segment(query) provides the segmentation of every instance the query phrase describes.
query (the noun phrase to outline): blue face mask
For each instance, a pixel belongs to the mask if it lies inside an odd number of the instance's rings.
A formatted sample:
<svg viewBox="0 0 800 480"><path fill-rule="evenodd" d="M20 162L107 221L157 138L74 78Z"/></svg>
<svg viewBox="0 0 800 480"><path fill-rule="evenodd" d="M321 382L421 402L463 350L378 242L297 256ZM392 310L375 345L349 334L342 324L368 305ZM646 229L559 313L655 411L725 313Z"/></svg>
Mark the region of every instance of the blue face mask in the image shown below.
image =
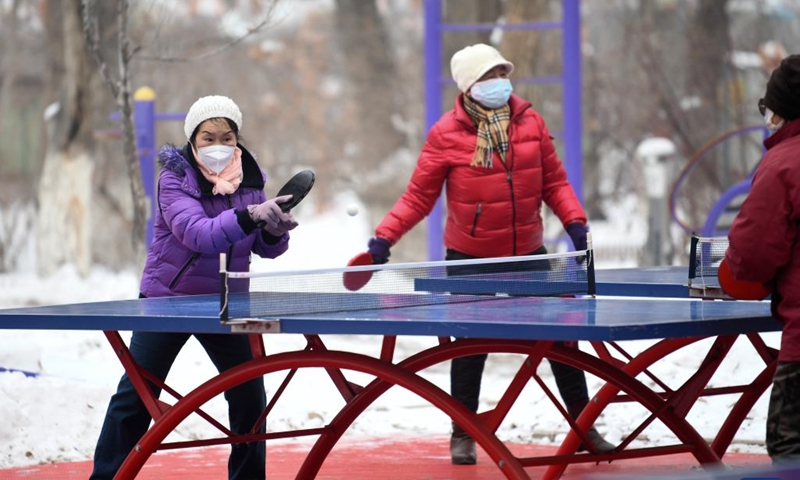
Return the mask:
<svg viewBox="0 0 800 480"><path fill-rule="evenodd" d="M506 78L493 78L491 79L475 83L470 90L471 97L483 106L493 109L501 107L507 103L513 90L510 80Z"/></svg>

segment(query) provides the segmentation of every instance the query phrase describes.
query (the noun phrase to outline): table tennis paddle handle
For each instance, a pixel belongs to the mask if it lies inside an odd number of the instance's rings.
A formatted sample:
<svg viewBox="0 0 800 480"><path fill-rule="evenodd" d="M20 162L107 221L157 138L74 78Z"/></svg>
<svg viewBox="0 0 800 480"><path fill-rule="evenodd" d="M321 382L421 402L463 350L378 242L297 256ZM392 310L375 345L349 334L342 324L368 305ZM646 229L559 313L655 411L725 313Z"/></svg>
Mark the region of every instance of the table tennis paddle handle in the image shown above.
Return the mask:
<svg viewBox="0 0 800 480"><path fill-rule="evenodd" d="M259 229L263 229L266 224L266 222L262 220L256 223L257 228ZM281 206L281 211L285 213L290 209L285 209L282 207Z"/></svg>
<svg viewBox="0 0 800 480"><path fill-rule="evenodd" d="M293 176L278 192L275 198L289 195L293 198L278 204L282 212L286 213L299 204L311 190L315 182L315 174L310 170L302 170ZM259 229L263 228L266 224L263 220L256 223Z"/></svg>
<svg viewBox="0 0 800 480"><path fill-rule="evenodd" d="M289 202L285 202L283 203L277 204L280 208L283 213L290 211L292 207ZM257 227L257 228L261 229L266 225L265 221L261 220L256 223Z"/></svg>

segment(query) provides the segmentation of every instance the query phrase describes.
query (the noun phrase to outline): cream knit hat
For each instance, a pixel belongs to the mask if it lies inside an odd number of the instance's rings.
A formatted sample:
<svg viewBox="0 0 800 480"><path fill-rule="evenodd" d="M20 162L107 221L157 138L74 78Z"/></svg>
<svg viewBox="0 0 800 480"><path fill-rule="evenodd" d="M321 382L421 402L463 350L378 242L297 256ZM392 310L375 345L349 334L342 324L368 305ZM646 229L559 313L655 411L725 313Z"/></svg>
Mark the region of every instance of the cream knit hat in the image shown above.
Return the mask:
<svg viewBox="0 0 800 480"><path fill-rule="evenodd" d="M478 81L486 72L499 65L505 65L509 74L513 71L514 65L503 57L495 48L485 44L476 44L464 48L454 54L451 60L451 71L453 79L461 92L466 93L476 81Z"/></svg>
<svg viewBox="0 0 800 480"><path fill-rule="evenodd" d="M229 97L214 95L199 98L190 108L185 118L184 131L188 139L192 139L190 138L196 127L206 120L219 117L227 118L233 121L241 132L242 125L242 114L239 108Z"/></svg>

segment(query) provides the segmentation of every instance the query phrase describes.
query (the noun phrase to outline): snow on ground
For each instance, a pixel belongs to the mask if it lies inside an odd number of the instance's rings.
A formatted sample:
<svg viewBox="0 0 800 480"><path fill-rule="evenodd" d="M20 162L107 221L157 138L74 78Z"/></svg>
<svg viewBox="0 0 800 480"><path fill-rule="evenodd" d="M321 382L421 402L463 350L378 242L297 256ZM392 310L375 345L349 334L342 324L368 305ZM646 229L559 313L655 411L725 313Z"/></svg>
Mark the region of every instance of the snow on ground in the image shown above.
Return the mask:
<svg viewBox="0 0 800 480"><path fill-rule="evenodd" d="M20 372L0 373L0 441L0 468L52 462L90 460L107 405L123 370L101 332L73 331L0 331L0 367L38 373L35 378ZM344 209L353 199L345 199L322 214L313 214L303 206L295 213L302 224L294 234L290 251L278 260L254 263L253 270L342 267L350 257L364 249L372 227L365 224L366 215L348 216ZM139 272L115 273L96 268L88 278L81 278L69 267L50 278L39 278L29 273L0 275L0 308L136 298ZM444 442L450 425L446 416L414 395L394 387L351 427L348 438L386 437L399 434L440 435ZM271 430L319 427L329 420L343 403L322 372L301 371L268 423ZM503 440L545 444L561 441L567 425L538 388L528 387L497 433ZM198 342L191 340L180 354L167 381L183 393L212 376L216 372ZM481 409L492 408L519 365L520 357L499 354L490 356L484 376ZM762 452L767 401L763 396L737 434L732 448L739 451ZM622 433L646 416L644 409L611 405L600 419L597 427L611 442L620 440ZM719 383L729 378L745 381L754 378L760 363L752 348L738 342L719 374ZM703 435L710 435L723 420L718 412L730 410L732 396L720 396L701 400L688 415ZM677 382L692 373L706 342L677 353L658 366L656 373ZM375 338L355 336L325 336L329 348L378 355L380 346ZM618 244L614 232L630 232L630 225L593 224L595 247ZM305 347L303 339L294 335L265 336L267 352L272 353ZM189 439L212 433L206 423L190 417L173 434L172 439ZM405 337L398 339L398 356L404 357L434 343L435 338ZM449 391L449 364L429 368L423 376ZM646 430L644 443L664 442L670 435L658 424ZM225 402L217 398L207 407L211 413L225 419ZM551 388L555 388L550 368L544 363L538 372ZM268 395L275 391L281 378L271 375L265 379ZM636 352L652 342L625 342L625 346ZM602 382L590 376L590 392L599 389ZM631 266L629 262L602 265L598 259L599 268ZM778 334L768 335L769 345L778 346Z"/></svg>

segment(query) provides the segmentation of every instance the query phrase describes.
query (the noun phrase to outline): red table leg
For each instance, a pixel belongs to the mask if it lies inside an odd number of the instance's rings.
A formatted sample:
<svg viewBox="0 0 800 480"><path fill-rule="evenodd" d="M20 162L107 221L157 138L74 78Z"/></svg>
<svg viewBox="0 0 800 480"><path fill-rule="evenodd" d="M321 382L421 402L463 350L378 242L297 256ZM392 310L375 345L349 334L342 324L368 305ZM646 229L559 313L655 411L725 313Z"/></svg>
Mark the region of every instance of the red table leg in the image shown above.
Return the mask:
<svg viewBox="0 0 800 480"><path fill-rule="evenodd" d="M328 351L300 351L278 354L264 358L259 358L226 371L213 378L182 398L159 419L142 438L135 448L128 456L116 476L115 480L134 479L146 461L158 448L169 434L187 417L208 401L227 390L254 378L278 371L299 368L324 368L345 369L371 374L382 381L403 387L423 398L461 424L469 426L469 430L509 480L524 480L529 478L520 464L503 443L498 440L488 428L476 421L476 415L469 411L437 386L397 365L386 364L377 359L352 353ZM311 462L321 464L325 457ZM314 478L303 475L298 473L298 478ZM313 449L309 456L315 455Z"/></svg>

